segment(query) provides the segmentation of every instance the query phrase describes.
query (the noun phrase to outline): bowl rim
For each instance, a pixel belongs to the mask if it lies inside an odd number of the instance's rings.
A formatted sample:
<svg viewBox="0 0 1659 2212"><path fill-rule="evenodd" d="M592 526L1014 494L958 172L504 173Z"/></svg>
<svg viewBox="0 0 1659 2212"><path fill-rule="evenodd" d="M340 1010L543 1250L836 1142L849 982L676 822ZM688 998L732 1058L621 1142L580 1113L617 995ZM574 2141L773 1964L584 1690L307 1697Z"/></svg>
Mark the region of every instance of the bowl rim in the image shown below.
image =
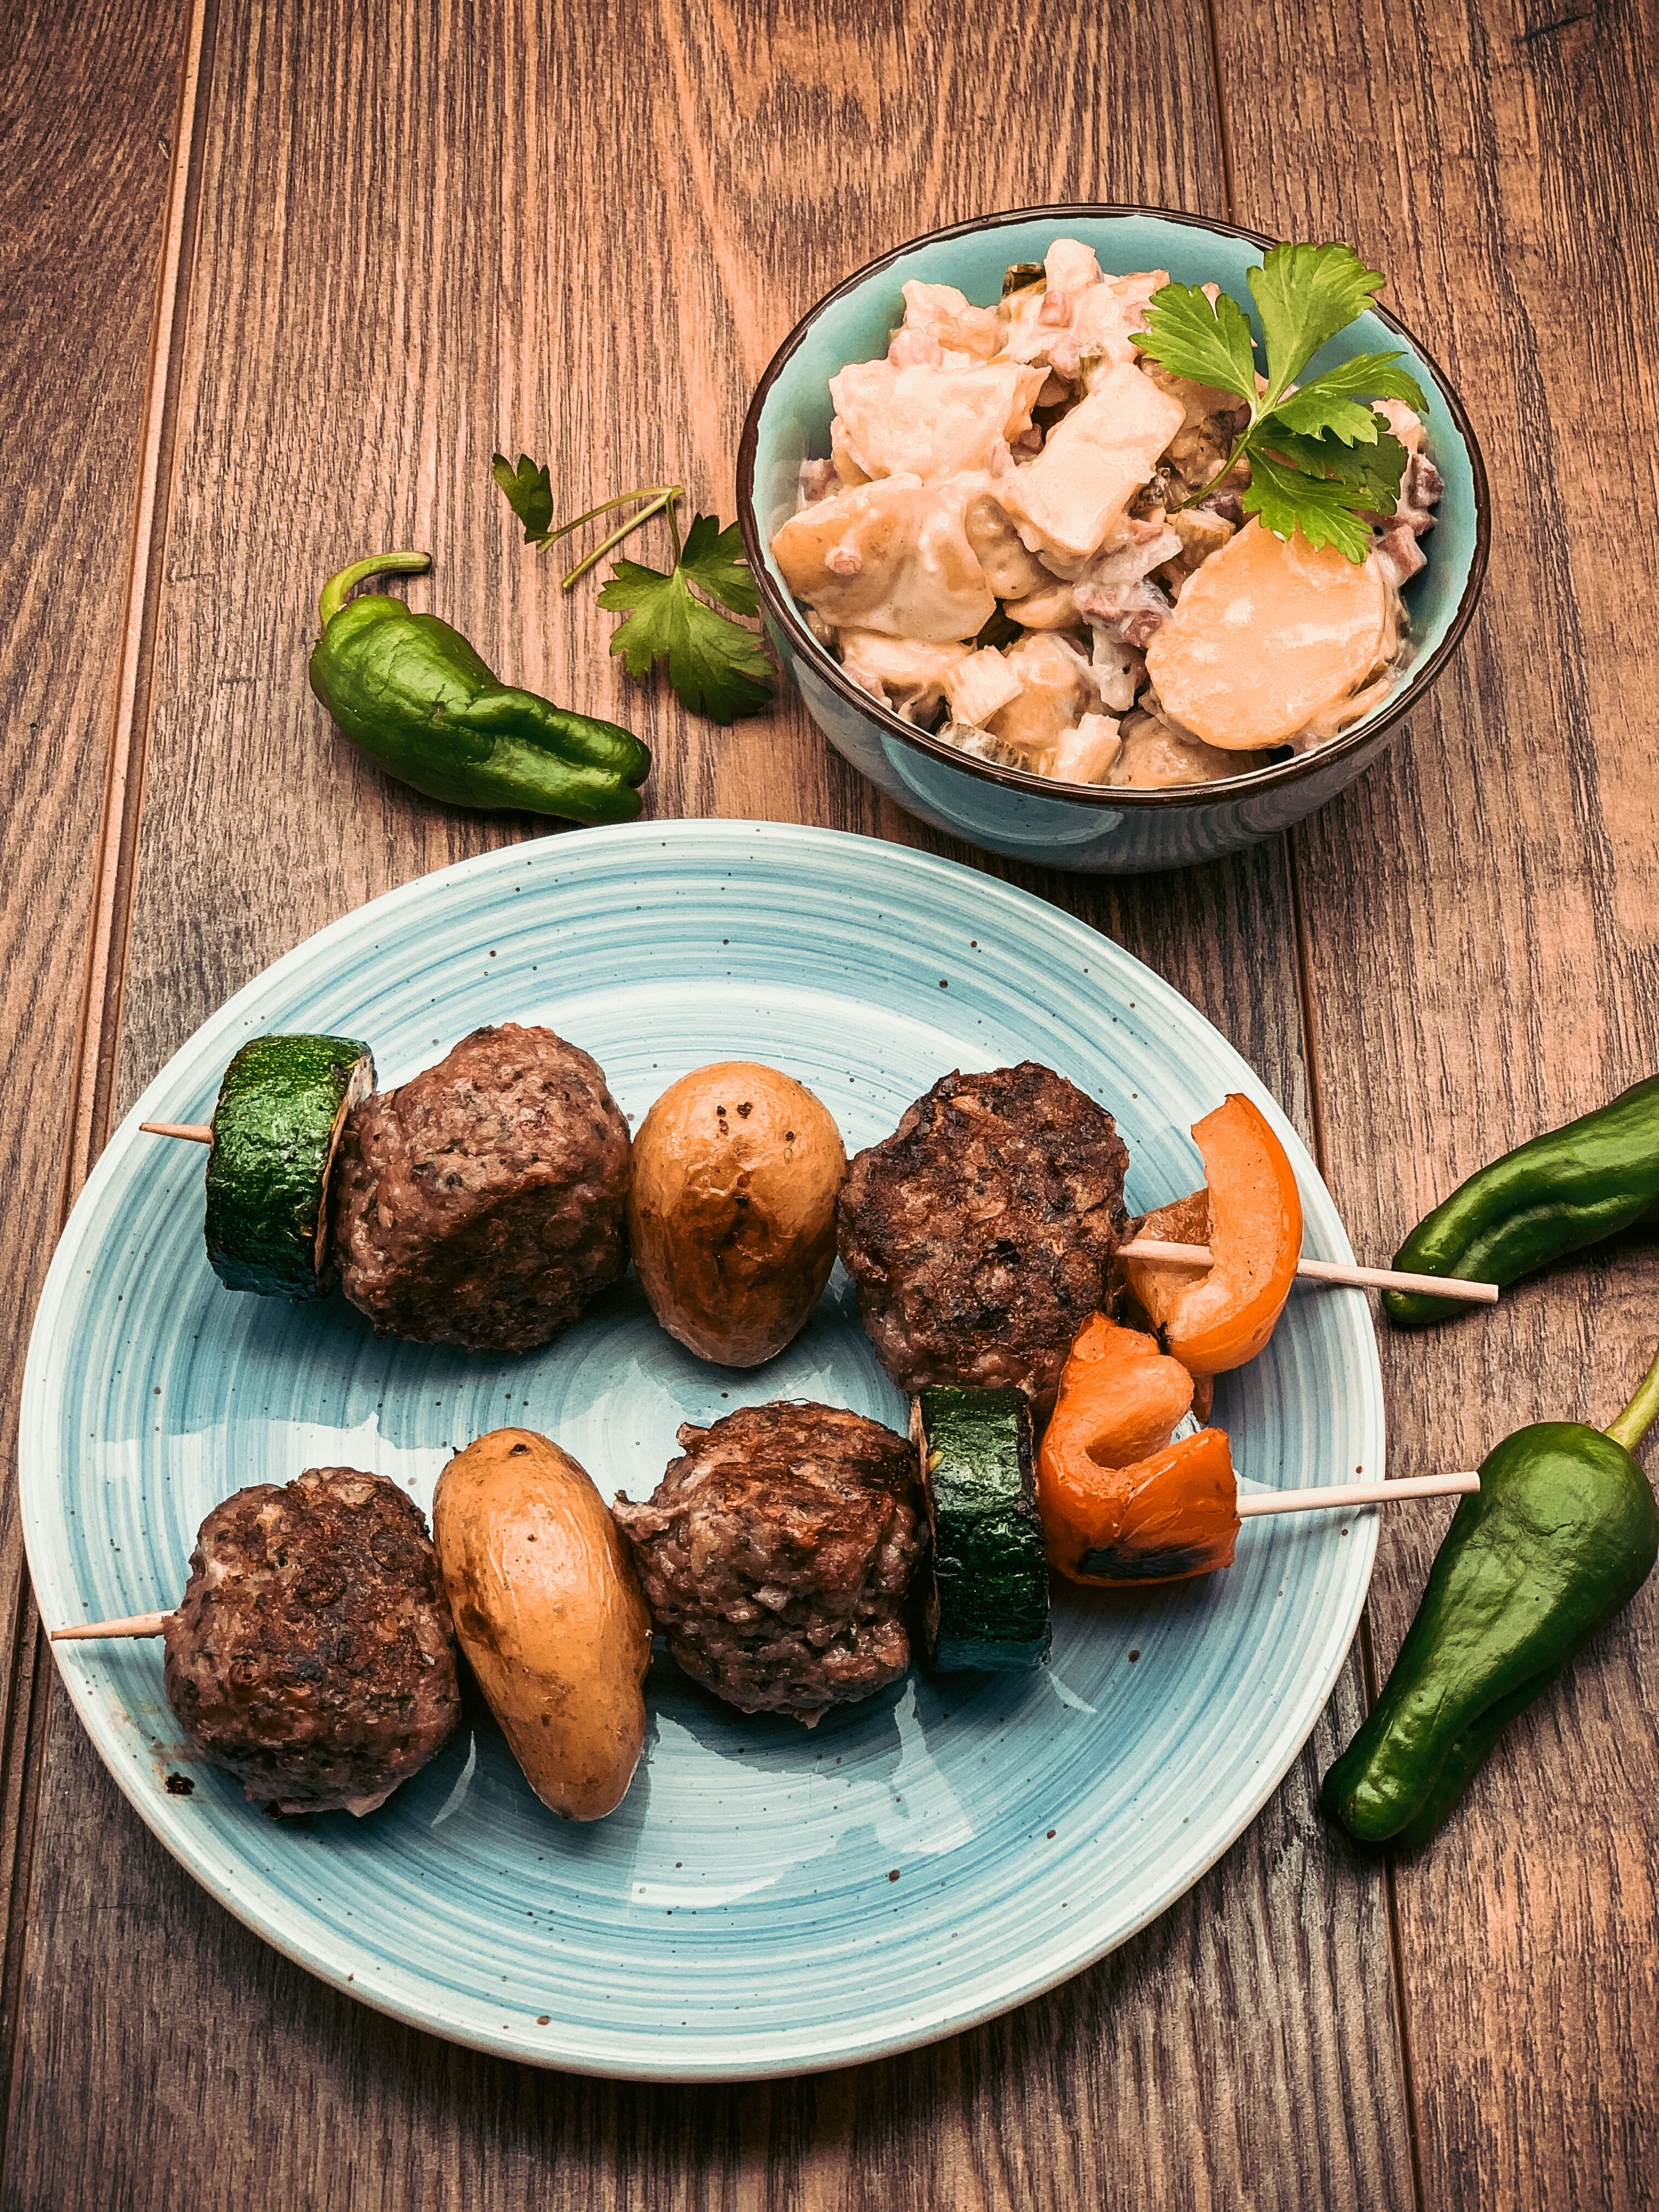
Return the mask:
<svg viewBox="0 0 1659 2212"><path fill-rule="evenodd" d="M1278 791L1318 775L1391 730L1426 692L1462 639L1485 583L1491 532L1489 485L1481 450L1468 412L1440 365L1402 321L1373 301L1367 310L1415 350L1450 416L1469 456L1475 512L1475 540L1465 586L1445 635L1431 653L1412 668L1377 718L1364 718L1334 739L1291 759L1201 784L1142 787L1073 784L982 761L906 721L853 681L811 632L790 596L780 589L766 566L754 495L761 416L777 379L824 311L920 246L1041 219L1157 217L1188 228L1267 247L1280 242L1253 228L1151 204L1054 203L997 211L918 234L850 274L803 314L777 349L755 388L740 435L737 469L738 519L744 549L766 613L807 658L815 673L882 730L909 747L984 781L1048 799L1115 811L1200 807L1219 800Z"/></svg>

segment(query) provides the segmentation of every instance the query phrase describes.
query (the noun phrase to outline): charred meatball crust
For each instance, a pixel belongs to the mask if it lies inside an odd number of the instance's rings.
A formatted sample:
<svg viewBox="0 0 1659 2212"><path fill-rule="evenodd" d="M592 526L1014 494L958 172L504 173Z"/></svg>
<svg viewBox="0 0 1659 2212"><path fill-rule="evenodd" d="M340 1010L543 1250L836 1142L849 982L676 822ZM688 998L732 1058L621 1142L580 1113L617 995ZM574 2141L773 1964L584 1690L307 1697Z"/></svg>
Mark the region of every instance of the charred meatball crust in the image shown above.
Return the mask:
<svg viewBox="0 0 1659 2212"><path fill-rule="evenodd" d="M946 1075L907 1111L893 1135L855 1157L838 1202L839 1255L856 1283L862 1322L887 1372L908 1394L933 1383L1026 1389L1041 1410L1052 1403L1066 1354L1079 1330L1106 1298L1109 1267L1126 1225L1121 1189L1128 1156L1110 1115L1062 1076L1030 1061L988 1073Z"/></svg>
<svg viewBox="0 0 1659 2212"><path fill-rule="evenodd" d="M440 1751L460 1718L453 1624L422 1513L391 1480L349 1468L310 1469L284 1487L258 1484L219 1504L202 1524L183 1601L164 1626L166 1695L198 1752L242 1780L247 1797L284 1814L372 1810Z"/></svg>
<svg viewBox="0 0 1659 2212"><path fill-rule="evenodd" d="M685 1455L670 1464L649 1504L617 1500L614 1514L629 1542L653 1618L684 1671L743 1712L780 1711L813 1726L829 1707L860 1699L904 1675L910 1662L906 1595L927 1539L915 1448L891 1431L857 1414L818 1405L782 1403L740 1409L704 1430L687 1425L678 1431Z"/></svg>
<svg viewBox="0 0 1659 2212"><path fill-rule="evenodd" d="M624 1220L630 1150L627 1126L593 1058L548 1030L508 1024L473 1031L440 1062L392 1092L371 1096L348 1118L334 1182L333 1239L345 1295L374 1321L377 1333L499 1352L522 1352L552 1341L600 1291L620 1279L629 1264Z"/></svg>

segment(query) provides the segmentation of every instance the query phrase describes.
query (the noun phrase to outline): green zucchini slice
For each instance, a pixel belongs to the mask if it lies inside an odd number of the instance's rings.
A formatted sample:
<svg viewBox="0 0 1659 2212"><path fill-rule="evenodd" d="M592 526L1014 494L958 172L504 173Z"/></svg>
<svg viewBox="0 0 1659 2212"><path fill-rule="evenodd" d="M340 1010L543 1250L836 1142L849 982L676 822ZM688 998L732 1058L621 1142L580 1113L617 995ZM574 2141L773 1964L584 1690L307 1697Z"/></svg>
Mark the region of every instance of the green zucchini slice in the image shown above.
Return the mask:
<svg viewBox="0 0 1659 2212"><path fill-rule="evenodd" d="M339 1036L301 1034L256 1036L240 1048L226 1070L212 1121L213 1137L206 1173L206 1245L214 1271L229 1289L304 1300L325 1295L337 1279L330 1248L328 1191L331 1171L348 1113L374 1088L374 1066L368 1044Z"/></svg>
<svg viewBox="0 0 1659 2212"><path fill-rule="evenodd" d="M1036 1494L1030 1407L1018 1390L939 1387L927 1388L913 1401L911 1432L919 1449L933 1540L931 1583L924 1608L924 1649L930 1663L941 1671L1018 1671L1039 1666L1050 1647L1048 1571Z"/></svg>

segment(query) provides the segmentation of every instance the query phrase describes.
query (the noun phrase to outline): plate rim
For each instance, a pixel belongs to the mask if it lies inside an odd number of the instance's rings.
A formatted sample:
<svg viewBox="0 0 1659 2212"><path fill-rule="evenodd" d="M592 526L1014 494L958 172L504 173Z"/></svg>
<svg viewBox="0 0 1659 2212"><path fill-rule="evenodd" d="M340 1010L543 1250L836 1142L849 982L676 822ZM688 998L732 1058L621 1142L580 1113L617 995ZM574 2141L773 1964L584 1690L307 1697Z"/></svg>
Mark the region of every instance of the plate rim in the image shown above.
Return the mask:
<svg viewBox="0 0 1659 2212"><path fill-rule="evenodd" d="M819 852L832 868L853 850L901 872L969 880L989 906L1002 905L1085 948L1125 965L1168 1012L1197 1026L1230 1061L1289 1148L1298 1171L1327 1200L1340 1258L1353 1256L1336 1204L1299 1134L1244 1056L1175 985L1083 919L1001 878L934 854L855 832L740 817L697 817L588 829L494 848L397 885L303 938L267 964L182 1039L110 1134L60 1232L34 1312L20 1401L18 1496L25 1552L44 1629L49 1626L41 1589L56 1595L56 1583L36 1549L45 1540L58 1423L48 1420L52 1327L101 1201L132 1149L140 1120L154 1116L178 1065L212 1029L231 1030L276 976L454 884L525 866L524 848L583 850L647 841L728 854L744 842ZM337 1936L331 1951L306 1942L267 1919L241 1888L242 1863L224 1869L208 1844L168 1818L173 1802L141 1785L137 1769L107 1753L97 1724L104 1708L97 1688L89 1648L51 1644L58 1676L100 1760L150 1832L212 1899L265 1943L337 1991L422 2033L499 2058L592 2078L691 2082L742 2081L831 2071L902 2054L970 2030L1037 1998L1097 1964L1180 1901L1240 1839L1300 1757L1347 1659L1369 1589L1377 1543L1377 1510L1357 1510L1346 1572L1352 1591L1349 1620L1333 1639L1314 1694L1299 1684L1297 1701L1307 1720L1283 1761L1246 1794L1214 1845L1103 1945L1085 1940L1033 1975L1010 1966L975 2002L944 2007L892 2031L819 2049L788 2050L774 2060L719 2057L702 2065L619 2063L562 2045L539 2050L506 2024L497 2034L356 1978L362 1963ZM1367 1462L1386 1474L1386 1416L1373 1324L1363 1396L1376 1420L1375 1443L1367 1438Z"/></svg>

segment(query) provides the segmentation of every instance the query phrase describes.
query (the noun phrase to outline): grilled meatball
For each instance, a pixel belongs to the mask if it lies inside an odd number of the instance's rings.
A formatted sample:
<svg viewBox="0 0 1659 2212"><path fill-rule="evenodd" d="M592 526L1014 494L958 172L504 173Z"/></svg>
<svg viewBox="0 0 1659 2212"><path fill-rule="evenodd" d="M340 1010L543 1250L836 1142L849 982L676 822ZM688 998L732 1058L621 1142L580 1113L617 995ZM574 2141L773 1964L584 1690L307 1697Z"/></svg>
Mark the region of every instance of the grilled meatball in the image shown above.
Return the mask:
<svg viewBox="0 0 1659 2212"><path fill-rule="evenodd" d="M598 1291L622 1279L629 1262L623 1218L629 1177L629 1134L595 1060L549 1030L509 1024L471 1032L440 1062L392 1092L370 1096L349 1117L333 1186L333 1242L346 1296L374 1320L378 1333L500 1352L520 1352L548 1343L568 1327Z"/></svg>
<svg viewBox="0 0 1659 2212"><path fill-rule="evenodd" d="M202 1523L183 1601L165 1624L165 1686L169 1701L198 1753L241 1779L247 1798L292 1815L329 1810L372 1811L438 1752L460 1717L453 1625L422 1514L390 1480L346 1468L310 1469L286 1486L255 1485L220 1503Z"/></svg>
<svg viewBox="0 0 1659 2212"><path fill-rule="evenodd" d="M1124 1231L1122 1191L1127 1154L1109 1114L1058 1073L1029 1061L984 1073L946 1075L907 1111L893 1135L855 1157L837 1205L839 1254L856 1283L862 1321L882 1363L898 1386L910 1394L931 1383L1024 1388L1042 1413L1051 1406L1068 1346L1090 1315L1105 1302L1109 1267Z"/></svg>
<svg viewBox="0 0 1659 2212"><path fill-rule="evenodd" d="M684 1671L744 1712L780 1711L813 1726L829 1707L860 1699L904 1674L910 1662L905 1595L927 1539L914 1447L884 1426L854 1413L815 1404L780 1403L738 1410L705 1430L687 1425L678 1431L685 1455L670 1464L649 1504L617 1501L613 1514L629 1541L653 1618Z"/></svg>

